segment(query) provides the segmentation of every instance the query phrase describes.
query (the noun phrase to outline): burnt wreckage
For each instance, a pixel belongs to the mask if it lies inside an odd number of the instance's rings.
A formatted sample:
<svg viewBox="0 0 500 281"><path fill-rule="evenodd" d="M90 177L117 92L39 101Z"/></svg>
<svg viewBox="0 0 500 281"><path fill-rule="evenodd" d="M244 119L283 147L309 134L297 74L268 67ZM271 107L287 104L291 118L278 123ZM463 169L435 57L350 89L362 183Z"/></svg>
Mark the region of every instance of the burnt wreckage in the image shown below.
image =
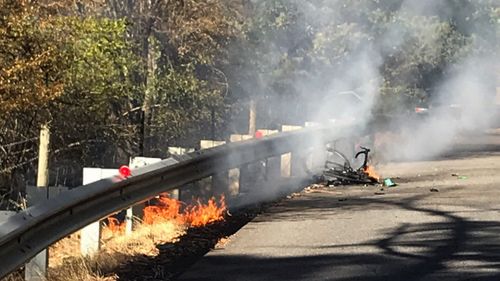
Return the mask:
<svg viewBox="0 0 500 281"><path fill-rule="evenodd" d="M338 185L361 184L375 184L379 183L378 177L369 174L370 167L368 164L370 149L362 146L360 146L361 151L357 152L354 158L357 159L364 156L362 165L358 168L353 168L351 162L345 154L340 151L332 144L328 144L326 148L327 155L323 172L321 178L321 180L327 183L327 185Z"/></svg>

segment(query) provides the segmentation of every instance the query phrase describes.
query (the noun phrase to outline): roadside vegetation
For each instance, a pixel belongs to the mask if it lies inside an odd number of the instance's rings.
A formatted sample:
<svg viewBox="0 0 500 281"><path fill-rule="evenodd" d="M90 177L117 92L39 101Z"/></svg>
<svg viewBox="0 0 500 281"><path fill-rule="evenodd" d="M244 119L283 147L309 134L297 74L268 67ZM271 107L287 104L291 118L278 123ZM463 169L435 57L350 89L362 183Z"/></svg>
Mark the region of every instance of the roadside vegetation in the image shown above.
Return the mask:
<svg viewBox="0 0 500 281"><path fill-rule="evenodd" d="M129 264L160 255L160 247L168 245L174 248L176 243L186 234L189 228L199 228L223 222L227 213L224 197L218 199L212 198L205 203L200 200L192 204L186 204L178 200L170 198L165 194L157 198L158 204L144 207L143 219L135 218L134 229L131 233L125 233L125 224L112 216L102 221L106 222L100 237L102 246L99 252L91 256L84 256L80 254L80 231L76 232L57 242L49 248L49 266L47 280L54 281L71 281L75 280L90 281L103 280L101 281L120 280L115 272L126 270ZM19 281L24 280L22 269L1 280L6 281ZM159 276L165 275L169 271L165 269L157 272ZM181 253L188 256L190 253ZM128 268L133 271L136 268Z"/></svg>
<svg viewBox="0 0 500 281"><path fill-rule="evenodd" d="M189 0L181 1L159 0L60 0L0 0L0 209L18 210L24 208L26 185L35 185L40 127L46 124L51 128L49 186L75 187L82 184L82 167L117 167L128 162L130 156L167 157L167 146L197 147L200 139L226 139L233 133L248 134L250 104L256 104L258 128L276 129L285 124L302 124L318 117L318 105L327 94L343 91L354 91L368 101L367 113L404 118L416 105L429 100L446 85L447 79L463 79L460 73L473 72L483 80L478 81L488 98L494 98L499 72L500 7L497 0L422 1L330 0ZM183 230L172 225L166 227L169 234L152 232L150 239L173 239ZM107 247L128 247L132 240L116 245L110 242ZM474 101L479 93L471 91L469 98ZM480 65L481 72L471 68Z"/></svg>
<svg viewBox="0 0 500 281"><path fill-rule="evenodd" d="M372 110L389 114L408 111L414 103L428 98L443 78L464 66L457 62L472 54L488 54L498 58L498 47L500 9L495 1L448 1L444 4L426 8L409 1L247 1L227 0L205 1L143 1L97 0L62 1L0 0L0 7L0 170L0 191L4 207L18 201L26 184L34 185L39 128L43 124L49 124L51 130L50 185L76 186L81 184L81 167L86 166L113 167L127 162L130 155L165 157L167 146L197 146L199 138L224 139L231 133L247 133L249 100L257 100L257 127L275 128L286 123L300 123L311 119L322 96L331 91L352 90L377 94ZM487 74L495 78L498 65Z"/></svg>

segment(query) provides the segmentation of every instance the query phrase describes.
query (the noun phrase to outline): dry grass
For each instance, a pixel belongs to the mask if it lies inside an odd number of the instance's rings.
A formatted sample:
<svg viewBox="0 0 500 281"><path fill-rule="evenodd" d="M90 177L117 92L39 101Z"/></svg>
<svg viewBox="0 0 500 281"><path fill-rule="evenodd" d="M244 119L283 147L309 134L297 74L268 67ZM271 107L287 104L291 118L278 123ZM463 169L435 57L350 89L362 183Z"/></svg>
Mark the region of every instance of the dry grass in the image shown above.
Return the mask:
<svg viewBox="0 0 500 281"><path fill-rule="evenodd" d="M111 281L118 280L117 276L113 273L115 269L119 267L135 256L141 255L154 256L158 254L157 245L170 242L175 242L178 237L185 233L186 227L174 221L163 221L150 225L139 224L133 233L127 236L111 232L108 228L104 228L102 236L102 243L103 247L99 254L91 258L79 256L75 254L80 252L79 246L80 234L76 233L63 239L51 246L49 253L49 260L50 266L47 281ZM19 281L24 280L21 272L16 272L1 280L2 281Z"/></svg>
<svg viewBox="0 0 500 281"><path fill-rule="evenodd" d="M23 272L19 271L15 271L17 272L12 273L6 277L0 280L3 281L23 281L24 279Z"/></svg>
<svg viewBox="0 0 500 281"><path fill-rule="evenodd" d="M118 280L115 275L109 274L105 275L100 269L108 265L102 262L106 261L117 261L112 254L107 260L103 255L99 255L96 257L91 258L81 257L75 257L65 260L62 265L54 268L49 268L48 278L47 279L52 281L72 281L76 280L89 281L111 281Z"/></svg>
<svg viewBox="0 0 500 281"><path fill-rule="evenodd" d="M73 257L80 251L80 231L78 231L57 242L49 247L49 259L51 267L57 267L62 265L65 259Z"/></svg>
<svg viewBox="0 0 500 281"><path fill-rule="evenodd" d="M158 254L158 250L155 245L157 245L169 242L175 242L178 237L185 233L186 227L177 223L174 221L160 221L152 225L141 224L129 235L113 235L112 233L110 238L104 240L104 251L110 254L117 252L131 256L140 255L154 256Z"/></svg>

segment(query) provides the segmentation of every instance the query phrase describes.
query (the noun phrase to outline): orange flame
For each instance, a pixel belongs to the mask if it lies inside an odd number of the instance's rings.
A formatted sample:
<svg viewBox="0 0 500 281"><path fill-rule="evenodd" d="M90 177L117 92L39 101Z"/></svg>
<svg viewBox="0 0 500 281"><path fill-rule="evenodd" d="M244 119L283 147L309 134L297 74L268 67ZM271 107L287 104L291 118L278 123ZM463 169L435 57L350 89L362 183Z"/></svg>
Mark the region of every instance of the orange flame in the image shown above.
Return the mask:
<svg viewBox="0 0 500 281"><path fill-rule="evenodd" d="M224 220L224 215L226 208L225 199L223 195L220 198L219 202L213 197L205 204L198 200L197 200L195 205L183 207L184 203L178 200L174 199L168 197L168 194L160 194L157 205L145 207L143 211L144 214L142 223L146 225L151 225L167 221L174 221L178 223L192 227L201 227L215 222ZM125 222L120 223L119 220L113 217L108 217L107 229L113 234L117 233L121 234L125 233Z"/></svg>
<svg viewBox="0 0 500 281"><path fill-rule="evenodd" d="M183 215L181 213L181 202L177 200L169 198L168 196L162 195L158 199L160 204L153 206L149 206L144 208L144 212L143 223L149 225L156 223L154 222L159 222L169 220L174 220L182 224L184 221Z"/></svg>
<svg viewBox="0 0 500 281"><path fill-rule="evenodd" d="M124 233L125 231L125 222L119 223L121 222L117 219L113 217L108 217L107 220L107 228L113 233Z"/></svg>
<svg viewBox="0 0 500 281"><path fill-rule="evenodd" d="M376 172L373 166L368 165L364 170L364 171L368 176L370 178L377 181L377 183L380 179L380 177Z"/></svg>
<svg viewBox="0 0 500 281"><path fill-rule="evenodd" d="M159 197L159 204L155 206L149 206L144 209L144 216L143 223L148 224L155 224L153 223L169 220L174 220L181 224L185 224L194 227L204 226L214 222L224 220L224 213L226 209L225 200L224 196L221 196L218 205L215 197L208 200L207 204L203 204L200 200L197 200L197 204L193 206L186 206L183 211L181 211L183 203L175 199L171 199L166 194Z"/></svg>
<svg viewBox="0 0 500 281"><path fill-rule="evenodd" d="M186 223L194 227L198 227L206 225L214 222L224 220L224 213L226 209L225 201L224 200L224 196L221 196L219 203L219 207L214 197L210 198L207 204L205 205L198 201L196 206L193 206L187 209L184 218Z"/></svg>

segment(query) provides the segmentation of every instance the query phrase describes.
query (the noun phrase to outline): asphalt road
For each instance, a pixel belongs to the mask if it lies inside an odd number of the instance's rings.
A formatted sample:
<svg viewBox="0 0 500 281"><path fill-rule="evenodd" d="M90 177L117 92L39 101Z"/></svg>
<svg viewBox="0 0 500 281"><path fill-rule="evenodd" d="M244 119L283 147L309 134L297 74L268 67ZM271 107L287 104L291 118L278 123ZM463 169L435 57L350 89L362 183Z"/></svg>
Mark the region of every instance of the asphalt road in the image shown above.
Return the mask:
<svg viewBox="0 0 500 281"><path fill-rule="evenodd" d="M379 168L383 176L394 178L399 185L392 188L361 187L357 186L313 189L306 190L296 197L280 202L255 219L230 238L224 246L210 252L178 279L183 280L259 280L361 280L500 280L500 132L496 131L481 138L473 137L464 138L455 153L449 152L445 158L432 161L387 164Z"/></svg>

